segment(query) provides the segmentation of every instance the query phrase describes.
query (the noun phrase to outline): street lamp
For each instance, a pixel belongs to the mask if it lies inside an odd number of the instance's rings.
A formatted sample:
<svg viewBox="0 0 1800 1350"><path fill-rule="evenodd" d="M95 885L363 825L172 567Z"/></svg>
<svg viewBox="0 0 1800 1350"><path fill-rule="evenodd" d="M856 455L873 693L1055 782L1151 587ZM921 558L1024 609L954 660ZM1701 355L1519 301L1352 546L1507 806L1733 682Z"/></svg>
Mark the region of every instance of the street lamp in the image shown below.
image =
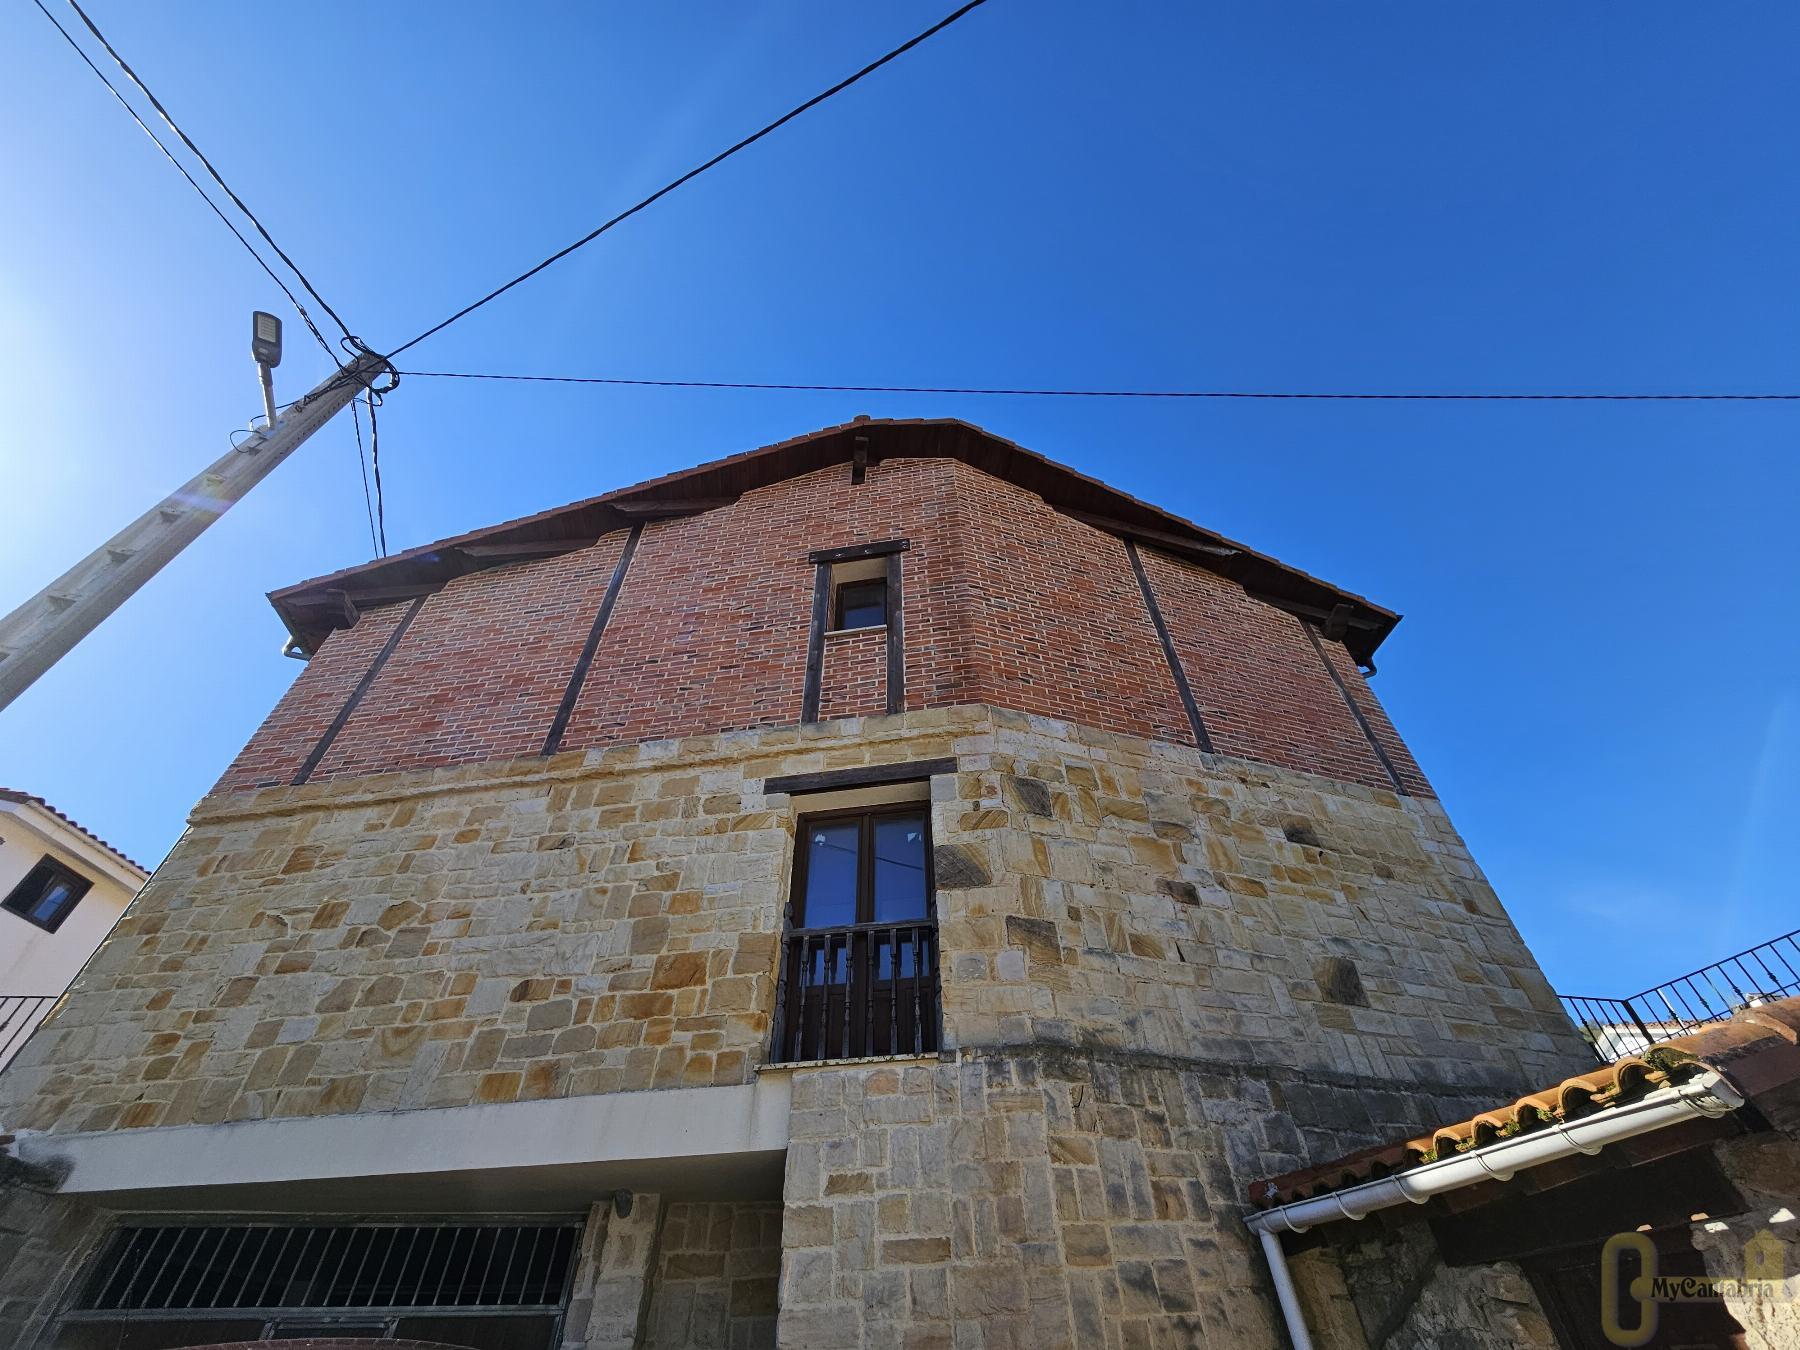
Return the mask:
<svg viewBox="0 0 1800 1350"><path fill-rule="evenodd" d="M257 310L253 314L251 352L259 369L267 420L267 428L272 428L276 419L276 409L271 371L280 364L282 353L282 322L276 315Z"/></svg>

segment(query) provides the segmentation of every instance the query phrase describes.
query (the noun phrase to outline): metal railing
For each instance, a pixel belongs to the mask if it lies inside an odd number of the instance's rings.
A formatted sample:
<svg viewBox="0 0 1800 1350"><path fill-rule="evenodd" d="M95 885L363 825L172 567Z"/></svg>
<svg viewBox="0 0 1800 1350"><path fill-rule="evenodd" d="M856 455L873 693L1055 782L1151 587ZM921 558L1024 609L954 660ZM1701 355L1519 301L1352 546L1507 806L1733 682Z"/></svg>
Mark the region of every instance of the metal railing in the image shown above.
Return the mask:
<svg viewBox="0 0 1800 1350"><path fill-rule="evenodd" d="M490 1309L500 1312L557 1312L565 1302L582 1226L578 1223L271 1223L129 1225L114 1230L103 1255L95 1260L70 1316L105 1314L122 1319L167 1315L171 1311L204 1311L209 1317L251 1311L271 1317L345 1309L402 1312Z"/></svg>
<svg viewBox="0 0 1800 1350"><path fill-rule="evenodd" d="M1559 995L1566 1011L1602 1062L1608 1062L1691 1032L1708 1022L1722 1020L1747 1007L1800 993L1800 930L1794 931L1624 999L1581 995Z"/></svg>
<svg viewBox="0 0 1800 1350"><path fill-rule="evenodd" d="M935 923L928 921L902 924L871 923L838 928L792 930L786 937L778 981L776 1021L771 1046L771 1062L797 1062L937 1052L941 1043L937 932Z"/></svg>
<svg viewBox="0 0 1800 1350"><path fill-rule="evenodd" d="M7 1064L35 1030L59 995L0 995L0 1069Z"/></svg>

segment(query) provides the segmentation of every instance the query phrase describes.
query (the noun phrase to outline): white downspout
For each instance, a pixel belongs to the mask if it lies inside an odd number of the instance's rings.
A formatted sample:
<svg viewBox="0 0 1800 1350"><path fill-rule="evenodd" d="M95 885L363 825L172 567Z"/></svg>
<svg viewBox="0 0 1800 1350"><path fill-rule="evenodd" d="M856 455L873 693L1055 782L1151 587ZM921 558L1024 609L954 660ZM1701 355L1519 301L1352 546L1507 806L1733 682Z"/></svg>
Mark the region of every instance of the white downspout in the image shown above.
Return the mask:
<svg viewBox="0 0 1800 1350"><path fill-rule="evenodd" d="M1271 1228L1258 1229L1258 1235L1274 1284L1293 1350L1313 1350L1313 1346L1299 1299L1291 1277L1278 1232Z"/></svg>
<svg viewBox="0 0 1800 1350"><path fill-rule="evenodd" d="M1343 1219L1358 1220L1371 1213L1406 1202L1421 1204L1438 1195L1486 1180L1506 1181L1518 1172L1579 1153L1596 1154L1606 1145L1696 1117L1717 1118L1743 1105L1745 1100L1717 1073L1709 1070L1678 1086L1663 1087L1628 1105L1602 1109L1593 1115L1497 1142L1400 1173L1311 1199L1297 1201L1248 1216L1245 1222L1260 1238L1294 1350L1312 1350L1312 1344L1280 1242L1280 1231L1302 1232L1318 1224Z"/></svg>

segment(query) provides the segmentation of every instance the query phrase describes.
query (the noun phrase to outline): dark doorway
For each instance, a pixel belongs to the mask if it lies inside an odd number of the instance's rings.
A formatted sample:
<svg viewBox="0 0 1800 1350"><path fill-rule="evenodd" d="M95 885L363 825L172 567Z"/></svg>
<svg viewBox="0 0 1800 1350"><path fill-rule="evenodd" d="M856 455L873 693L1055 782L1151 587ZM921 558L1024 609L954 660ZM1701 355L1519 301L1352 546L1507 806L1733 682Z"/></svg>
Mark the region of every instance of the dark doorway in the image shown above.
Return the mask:
<svg viewBox="0 0 1800 1350"><path fill-rule="evenodd" d="M1617 1350L1617 1342L1607 1337L1602 1320L1602 1244L1595 1243L1544 1253L1521 1262L1562 1345L1568 1350ZM1748 1350L1743 1328L1720 1301L1662 1302L1656 1306L1657 1332L1646 1344L1647 1350ZM1703 1258L1693 1246L1686 1226L1647 1234L1655 1248L1656 1273L1672 1277L1707 1275ZM1638 1326L1645 1311L1629 1293L1621 1292L1619 1324L1628 1331ZM1621 1291L1643 1273L1642 1261L1634 1251L1619 1253Z"/></svg>

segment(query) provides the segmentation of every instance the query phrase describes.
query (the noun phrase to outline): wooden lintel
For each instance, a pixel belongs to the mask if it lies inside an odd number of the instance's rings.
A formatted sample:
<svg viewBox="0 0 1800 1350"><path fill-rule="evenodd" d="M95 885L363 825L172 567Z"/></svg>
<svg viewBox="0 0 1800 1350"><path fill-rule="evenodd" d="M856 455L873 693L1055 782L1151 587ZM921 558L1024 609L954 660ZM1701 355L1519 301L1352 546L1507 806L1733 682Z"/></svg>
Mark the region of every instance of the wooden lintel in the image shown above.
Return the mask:
<svg viewBox="0 0 1800 1350"><path fill-rule="evenodd" d="M898 539L886 541L848 546L842 548L812 551L808 556L808 561L814 564L833 564L883 556L910 550L910 539Z"/></svg>
<svg viewBox="0 0 1800 1350"><path fill-rule="evenodd" d="M957 771L957 761L954 757L773 777L763 780L764 793L803 794L919 781Z"/></svg>

